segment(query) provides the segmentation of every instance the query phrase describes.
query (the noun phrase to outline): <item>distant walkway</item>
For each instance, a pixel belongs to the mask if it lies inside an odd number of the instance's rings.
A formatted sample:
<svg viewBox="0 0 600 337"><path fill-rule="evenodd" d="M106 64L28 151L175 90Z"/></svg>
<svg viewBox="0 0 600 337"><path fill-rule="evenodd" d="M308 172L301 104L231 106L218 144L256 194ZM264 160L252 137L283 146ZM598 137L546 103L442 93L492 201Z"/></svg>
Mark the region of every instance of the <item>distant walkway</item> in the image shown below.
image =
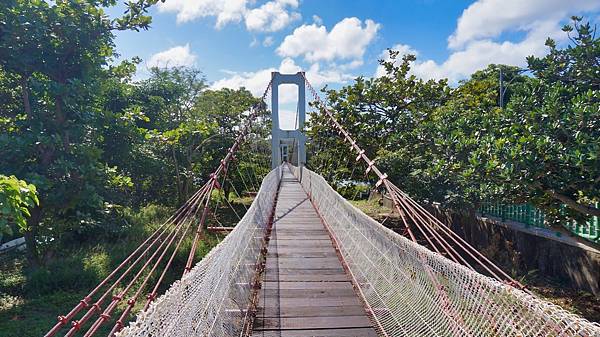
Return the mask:
<svg viewBox="0 0 600 337"><path fill-rule="evenodd" d="M313 336L377 336L337 256L329 236L318 215L300 184L285 166L277 205L271 240L269 242L265 276L263 282L253 336L267 337L274 336L288 337Z"/></svg>

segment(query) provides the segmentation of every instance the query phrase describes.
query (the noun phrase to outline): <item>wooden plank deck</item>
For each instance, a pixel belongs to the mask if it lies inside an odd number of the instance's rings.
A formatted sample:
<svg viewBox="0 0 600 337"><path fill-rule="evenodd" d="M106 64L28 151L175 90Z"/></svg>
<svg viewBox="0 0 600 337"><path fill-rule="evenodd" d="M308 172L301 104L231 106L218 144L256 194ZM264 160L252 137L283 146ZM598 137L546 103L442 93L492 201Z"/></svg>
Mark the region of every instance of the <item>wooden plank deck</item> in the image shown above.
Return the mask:
<svg viewBox="0 0 600 337"><path fill-rule="evenodd" d="M338 257L328 234L319 217L301 186L288 169L284 167L284 173L279 194L272 233L267 252L266 269L260 294L257 314L253 329L253 336L268 337L302 337L309 336L366 337L377 336L369 320L359 299L353 289L350 279L346 274Z"/></svg>

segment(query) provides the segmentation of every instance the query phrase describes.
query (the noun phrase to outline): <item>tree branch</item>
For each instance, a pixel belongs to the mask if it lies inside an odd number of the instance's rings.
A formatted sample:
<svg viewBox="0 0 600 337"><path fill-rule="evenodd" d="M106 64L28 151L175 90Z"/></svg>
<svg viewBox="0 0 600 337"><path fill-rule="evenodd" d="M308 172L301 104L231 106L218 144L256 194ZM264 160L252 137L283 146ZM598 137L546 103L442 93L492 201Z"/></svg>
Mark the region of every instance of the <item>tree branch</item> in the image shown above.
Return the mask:
<svg viewBox="0 0 600 337"><path fill-rule="evenodd" d="M600 209L589 205L583 205L574 200L570 197L566 195L557 192L553 190L544 190L554 198L562 202L572 209L578 212L589 215L596 216L600 216Z"/></svg>

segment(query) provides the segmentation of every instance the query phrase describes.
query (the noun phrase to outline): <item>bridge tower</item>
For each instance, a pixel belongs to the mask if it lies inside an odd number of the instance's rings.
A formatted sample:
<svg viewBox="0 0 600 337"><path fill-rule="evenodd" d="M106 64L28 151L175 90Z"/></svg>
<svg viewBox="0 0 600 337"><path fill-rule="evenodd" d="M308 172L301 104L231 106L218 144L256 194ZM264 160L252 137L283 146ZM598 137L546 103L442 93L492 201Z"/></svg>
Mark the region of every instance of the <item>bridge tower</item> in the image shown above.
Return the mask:
<svg viewBox="0 0 600 337"><path fill-rule="evenodd" d="M305 122L306 113L305 92L305 81L303 72L299 72L295 74L282 74L278 72L272 72L272 133L272 168L279 166L283 161L287 161L299 166L303 166L306 162L306 150L305 146L306 138L302 132ZM280 126L279 119L278 88L282 84L296 84L298 87L298 99L297 122L295 129L289 130L282 130Z"/></svg>

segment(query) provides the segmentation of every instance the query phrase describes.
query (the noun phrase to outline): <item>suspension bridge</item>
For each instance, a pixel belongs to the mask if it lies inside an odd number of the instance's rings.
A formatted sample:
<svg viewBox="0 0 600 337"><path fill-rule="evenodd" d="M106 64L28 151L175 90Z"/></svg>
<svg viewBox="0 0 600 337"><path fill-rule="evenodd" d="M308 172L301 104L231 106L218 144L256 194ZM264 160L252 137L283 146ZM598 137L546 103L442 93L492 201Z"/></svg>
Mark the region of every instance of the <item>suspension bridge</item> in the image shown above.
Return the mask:
<svg viewBox="0 0 600 337"><path fill-rule="evenodd" d="M538 298L396 186L377 166L322 102L303 72L295 74L274 73L259 103L251 108L235 141L204 185L67 314L61 315L45 337L103 335L125 337L162 336L444 336L600 336L600 326ZM355 161L364 163L365 173L377 177L376 187L387 192L404 227L403 235L394 232L361 212L332 189L321 175L306 168L304 125L306 88L329 124L356 154ZM205 232L207 218L211 216L213 191L221 189L239 149L250 136L253 121L267 110L266 97L271 93L272 130L271 145L272 169L264 178L252 204L231 232L199 262L195 260L195 253ZM287 83L297 84L299 101L295 130L283 130L279 128L278 86ZM182 276L159 297L159 290L186 238L193 239Z"/></svg>

